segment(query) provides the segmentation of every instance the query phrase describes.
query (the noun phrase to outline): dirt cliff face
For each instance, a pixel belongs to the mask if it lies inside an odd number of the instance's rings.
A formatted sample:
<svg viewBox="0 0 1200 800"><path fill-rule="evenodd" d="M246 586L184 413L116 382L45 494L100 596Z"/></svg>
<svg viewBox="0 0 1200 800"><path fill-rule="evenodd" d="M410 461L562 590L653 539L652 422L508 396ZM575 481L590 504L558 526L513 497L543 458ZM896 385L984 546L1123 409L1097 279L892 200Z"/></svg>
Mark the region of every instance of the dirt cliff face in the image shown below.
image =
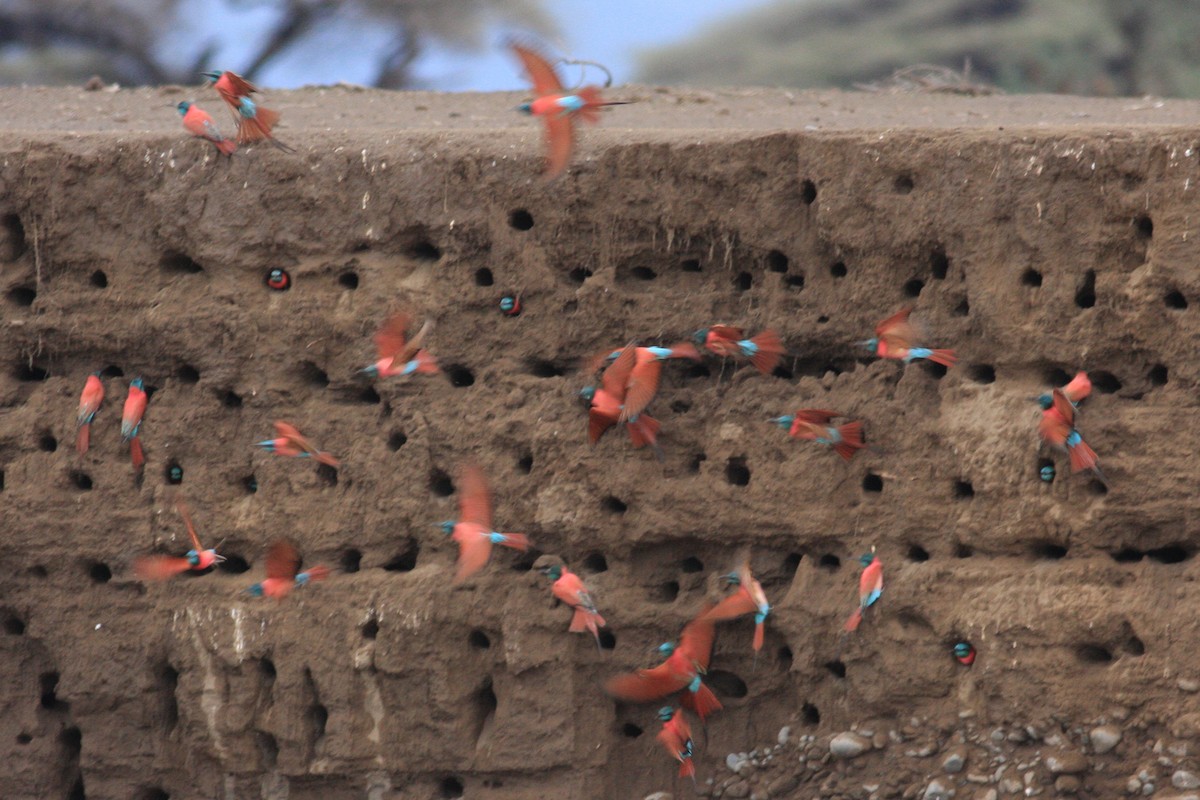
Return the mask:
<svg viewBox="0 0 1200 800"><path fill-rule="evenodd" d="M295 155L260 147L227 161L183 133L167 104L196 97L225 125L216 96L173 88L132 92L0 90L0 619L0 774L9 798L639 798L655 790L691 794L655 741L657 706L614 704L599 687L606 676L655 663L654 645L673 637L747 552L774 608L756 661L749 619L720 626L709 679L725 706L697 736L698 792L716 797L994 797L1026 792L1107 797L1192 789L1200 718L1195 579L1196 323L1196 103L736 92L612 91L634 101L585 132L570 175L541 183L539 130L510 112L517 95L429 95L318 89L273 94ZM579 359L631 339L670 344L715 321L780 331L792 355L769 377L737 364L670 362L652 412L663 422L661 463L616 432L588 447ZM450 587L455 548L436 524L457 514L454 468L473 455L495 484L497 527L529 533L536 552L500 551L475 579ZM1037 447L1035 395L1086 368L1097 385L1078 422L1110 479L1108 490ZM430 345L445 374L364 383L353 373L373 360L370 334L397 307L436 322ZM856 343L903 304L915 304L932 346L957 348L961 364L948 371L872 359ZM230 558L211 574L146 586L130 570L135 556L189 548L174 502L183 493L202 536ZM863 421L873 447L847 464L823 447L791 440L767 418L805 407L830 408ZM248 598L269 539L282 534L337 574L278 603ZM532 564L542 555L561 557L588 581L611 628L603 647L566 631L569 618ZM257 452L274 419L287 419L343 460L337 471ZM149 463L136 481L117 428L126 386L139 375L152 393L142 432ZM853 637L837 635L857 596L857 556L874 545L885 566L884 596ZM77 397L90 371L102 371L107 394L84 458L73 449ZM524 314L501 315L499 297L520 293ZM978 650L971 668L950 655L961 639ZM291 274L287 292L265 286L271 268ZM1037 475L1050 458L1059 472L1049 484Z"/></svg>

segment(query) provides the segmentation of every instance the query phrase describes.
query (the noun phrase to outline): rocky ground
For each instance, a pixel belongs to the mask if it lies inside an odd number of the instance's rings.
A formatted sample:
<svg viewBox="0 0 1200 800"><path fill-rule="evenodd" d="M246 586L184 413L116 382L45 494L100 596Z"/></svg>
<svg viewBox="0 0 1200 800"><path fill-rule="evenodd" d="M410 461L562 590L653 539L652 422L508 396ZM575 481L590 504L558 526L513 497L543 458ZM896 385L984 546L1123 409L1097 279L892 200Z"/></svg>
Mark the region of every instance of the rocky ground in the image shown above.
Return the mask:
<svg viewBox="0 0 1200 800"><path fill-rule="evenodd" d="M753 657L749 620L720 625L708 679L726 707L696 731L697 792L711 796L792 798L1185 797L1199 789L1200 696L1195 467L1200 279L1196 256L1197 102L613 88L622 105L584 132L569 175L542 182L537 124L512 112L519 95L389 93L334 86L268 94L295 154L259 147L225 161L183 133L171 104L196 97L226 124L211 91L168 87L140 91L0 89L0 779L9 798L384 799L691 796L654 740L658 704L615 704L600 687L614 673L648 665L747 554L773 605L763 652ZM715 321L780 331L791 354L771 376L734 363L668 364L653 412L662 421L663 462L615 434L588 446L580 358L632 339L670 344ZM464 586L449 585L456 550L437 524L456 515L455 467L475 457L496 484L496 524L531 535L534 553L503 552ZM1038 448L1033 396L1086 368L1097 386L1078 423L1110 479L1106 487ZM372 360L371 333L397 307L436 323L428 345L446 370L438 377L364 383L354 372ZM856 344L904 304L913 304L931 345L956 348L961 362L949 371L873 359ZM827 407L864 421L872 447L847 464L817 445L789 440L768 418L804 407ZM202 536L230 559L210 574L147 586L131 570L135 557L187 548L174 501L186 496ZM588 581L611 627L602 647L566 631L568 618L533 565L542 556L560 556ZM335 575L278 603L250 598L269 540L284 534ZM336 471L257 452L274 419L288 419L343 460ZM152 392L142 434L149 463L137 479L116 428L126 384L141 375ZM874 545L884 565L885 595L854 636L838 635L857 597L858 556ZM86 375L96 370L109 391L86 457L74 453L74 411ZM525 313L504 317L498 300L517 293ZM978 651L970 668L951 656L960 640ZM288 292L265 285L275 268L291 273Z"/></svg>

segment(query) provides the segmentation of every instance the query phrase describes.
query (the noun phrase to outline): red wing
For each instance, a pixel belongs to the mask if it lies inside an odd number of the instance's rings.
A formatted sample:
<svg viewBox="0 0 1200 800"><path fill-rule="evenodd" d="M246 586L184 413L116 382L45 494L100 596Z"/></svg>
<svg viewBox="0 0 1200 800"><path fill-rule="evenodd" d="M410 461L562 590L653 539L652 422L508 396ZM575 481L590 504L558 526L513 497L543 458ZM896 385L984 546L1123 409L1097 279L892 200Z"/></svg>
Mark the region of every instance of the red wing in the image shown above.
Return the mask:
<svg viewBox="0 0 1200 800"><path fill-rule="evenodd" d="M1074 377L1062 390L1063 394L1073 403L1078 403L1087 398L1091 394L1092 384L1086 372L1080 370Z"/></svg>
<svg viewBox="0 0 1200 800"><path fill-rule="evenodd" d="M181 500L177 500L177 508L186 525L194 550L198 552L203 550L190 516L189 511L185 503Z"/></svg>
<svg viewBox="0 0 1200 800"><path fill-rule="evenodd" d="M409 341L406 349L400 355L402 360L406 362L414 358L424 345L424 342L433 326L433 322L427 319Z"/></svg>
<svg viewBox="0 0 1200 800"><path fill-rule="evenodd" d="M636 417L647 408L657 392L663 363L654 359L634 365L627 387L624 406L619 421L627 421Z"/></svg>
<svg viewBox="0 0 1200 800"><path fill-rule="evenodd" d="M606 360L613 350L610 348L602 351L591 357L585 359L582 363L582 370L584 375L589 377L593 375L603 367Z"/></svg>
<svg viewBox="0 0 1200 800"><path fill-rule="evenodd" d="M540 96L563 94L564 89L554 69L544 56L525 45L510 41L510 46L521 61L529 78L533 84L535 93Z"/></svg>
<svg viewBox="0 0 1200 800"><path fill-rule="evenodd" d="M240 76L232 72L226 71L223 76L228 82L228 90L238 97L243 97L259 91L257 87L247 81Z"/></svg>
<svg viewBox="0 0 1200 800"><path fill-rule="evenodd" d="M717 621L734 619L757 611L757 607L748 594L740 588L735 593L725 598L704 615L706 621Z"/></svg>
<svg viewBox="0 0 1200 800"><path fill-rule="evenodd" d="M459 539L460 550L456 569L455 582L460 582L484 567L489 559L491 551L491 544L489 538L480 532L472 532L468 536Z"/></svg>
<svg viewBox="0 0 1200 800"><path fill-rule="evenodd" d="M712 651L714 635L714 622L710 619L704 619L712 609L711 604L705 603L698 616L686 625L681 633L678 649L695 662L703 669L707 669Z"/></svg>
<svg viewBox="0 0 1200 800"><path fill-rule="evenodd" d="M553 114L544 116L546 146L547 150L546 159L545 177L552 178L558 175L565 170L569 163L573 146L574 130L573 122L570 117Z"/></svg>
<svg viewBox="0 0 1200 800"><path fill-rule="evenodd" d="M882 337L891 333L897 328L910 327L908 320L914 308L913 306L908 306L882 321L876 326L875 331L877 336Z"/></svg>
<svg viewBox="0 0 1200 800"><path fill-rule="evenodd" d="M1073 427L1075 412L1074 407L1061 390L1055 389L1053 392L1053 408L1057 412L1068 427Z"/></svg>
<svg viewBox="0 0 1200 800"><path fill-rule="evenodd" d="M636 362L636 348L634 344L628 344L620 353L617 358L604 372L601 379L602 389L611 396L623 401L630 375Z"/></svg>
<svg viewBox="0 0 1200 800"><path fill-rule="evenodd" d="M731 326L723 325L714 325L709 328L709 333L721 338L733 341L738 341L745 338L743 329Z"/></svg>
<svg viewBox="0 0 1200 800"><path fill-rule="evenodd" d="M1039 422L1038 429L1040 437L1054 444L1062 444L1070 432L1070 427L1066 425L1058 414L1051 411L1046 411Z"/></svg>
<svg viewBox="0 0 1200 800"><path fill-rule="evenodd" d="M841 416L837 412L833 412L828 410L814 409L801 409L794 413L795 420L803 422L821 425L828 425L833 417Z"/></svg>
<svg viewBox="0 0 1200 800"><path fill-rule="evenodd" d="M607 693L619 699L634 702L644 702L651 701L680 690L690 682L687 677L672 674L666 662L652 669L641 670L617 676L608 680L604 687Z"/></svg>
<svg viewBox="0 0 1200 800"><path fill-rule="evenodd" d="M407 330L410 324L410 317L404 313L396 313L386 320L374 337L378 358L396 357L404 348L407 342Z"/></svg>
<svg viewBox="0 0 1200 800"><path fill-rule="evenodd" d="M142 580L160 581L167 580L190 569L190 564L187 559L163 555L153 555L135 559L134 564L135 574Z"/></svg>
<svg viewBox="0 0 1200 800"><path fill-rule="evenodd" d="M301 560L299 554L293 545L283 539L276 539L271 545L266 556L266 569L267 579L293 580L299 571Z"/></svg>
<svg viewBox="0 0 1200 800"><path fill-rule="evenodd" d="M480 467L475 464L465 464L460 469L458 488L460 510L459 521L479 525L488 531L492 531L492 501L489 487L486 477Z"/></svg>
<svg viewBox="0 0 1200 800"><path fill-rule="evenodd" d="M589 411L589 427L588 434L590 443L595 444L608 429L617 422L608 416L599 412L594 408Z"/></svg>

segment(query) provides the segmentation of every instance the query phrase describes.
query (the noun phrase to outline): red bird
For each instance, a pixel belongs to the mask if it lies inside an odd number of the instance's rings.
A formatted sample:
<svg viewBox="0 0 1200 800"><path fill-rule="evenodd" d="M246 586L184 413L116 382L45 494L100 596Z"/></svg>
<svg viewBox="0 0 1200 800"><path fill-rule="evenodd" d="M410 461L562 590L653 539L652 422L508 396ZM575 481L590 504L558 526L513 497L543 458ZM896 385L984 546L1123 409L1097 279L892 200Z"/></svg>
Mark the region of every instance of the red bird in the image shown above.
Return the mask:
<svg viewBox="0 0 1200 800"><path fill-rule="evenodd" d="M1072 406L1077 408L1083 400L1091 394L1092 385L1086 371L1080 370L1066 386L1062 387L1061 391ZM1043 411L1053 411L1053 398L1051 393L1045 393L1036 398Z"/></svg>
<svg viewBox="0 0 1200 800"><path fill-rule="evenodd" d="M761 585L752 575L748 558L736 572L723 576L723 580L736 587L736 591L725 598L701 617L702 620L715 622L734 619L752 613L755 620L755 632L753 640L753 649L756 654L761 650L764 640L764 622L771 609Z"/></svg>
<svg viewBox="0 0 1200 800"><path fill-rule="evenodd" d="M672 757L680 763L679 777L690 777L695 781L694 748L691 730L684 716L683 708L676 709L666 706L659 710L659 717L663 724L662 728L656 737Z"/></svg>
<svg viewBox="0 0 1200 800"><path fill-rule="evenodd" d="M657 434L660 429L658 421L643 412L635 416L625 414L627 395L637 361L637 348L632 344L625 347L602 375L600 388L587 387L579 393L590 402L589 421L589 440L594 445L608 428L622 421L626 423L635 449L650 445L661 455L657 445ZM640 398L648 388L647 377L643 372L638 389ZM655 379L654 390L658 387Z"/></svg>
<svg viewBox="0 0 1200 800"><path fill-rule="evenodd" d="M248 593L255 597L273 597L281 600L288 595L294 587L302 586L311 581L325 580L331 574L328 568L319 565L300 573L301 558L295 547L285 539L276 539L271 545L266 556L266 567L267 579L248 588Z"/></svg>
<svg viewBox="0 0 1200 800"><path fill-rule="evenodd" d="M131 381L128 394L123 409L121 428L123 441L129 442L130 446L131 461L135 469L141 469L145 462L144 454L139 437L140 427L147 404L148 398L143 388L143 380L139 377Z"/></svg>
<svg viewBox="0 0 1200 800"><path fill-rule="evenodd" d="M589 86L576 91L569 91L564 88L554 69L544 56L524 44L510 43L512 49L521 61L537 95L535 100L519 105L518 110L527 114L542 117L544 121L547 152L545 175L547 179L555 177L565 170L570 160L574 137L574 120L576 116L590 123L599 122L599 108L625 103L601 100L599 87Z"/></svg>
<svg viewBox="0 0 1200 800"><path fill-rule="evenodd" d="M77 414L77 450L81 455L86 453L89 447L90 437L90 426L103 400L105 394L103 385L99 379L100 373L96 372L91 374L86 381L80 399Z"/></svg>
<svg viewBox="0 0 1200 800"><path fill-rule="evenodd" d="M691 709L704 721L708 715L722 708L721 703L701 679L709 664L714 636L714 623L704 618L710 607L706 605L698 616L684 627L677 647L670 643L659 646L659 651L669 656L664 663L651 669L644 669L610 678L605 684L605 691L619 700L635 702L649 702L679 691L684 691L682 702L684 706Z"/></svg>
<svg viewBox="0 0 1200 800"><path fill-rule="evenodd" d="M407 339L407 331L411 323L409 315L397 312L386 320L374 337L378 361L359 371L372 376L387 377L417 373L422 374L437 374L439 370L436 360L421 347L433 324L427 320L411 339Z"/></svg>
<svg viewBox="0 0 1200 800"><path fill-rule="evenodd" d="M882 563L875 555L875 549L873 546L871 552L861 556L859 562L864 568L860 576L859 587L859 604L843 627L846 632L853 632L859 627L866 609L878 601L882 594L883 584Z"/></svg>
<svg viewBox="0 0 1200 800"><path fill-rule="evenodd" d="M1050 408L1043 410L1038 433L1044 441L1053 446L1068 451L1072 473L1088 469L1092 470L1101 481L1107 482L1099 467L1097 455L1084 441L1074 426L1075 408L1062 389L1055 389L1052 393L1052 404Z"/></svg>
<svg viewBox="0 0 1200 800"><path fill-rule="evenodd" d="M295 152L292 148L274 138L272 131L280 118L280 113L257 105L250 95L259 91L257 87L230 71L221 72L213 71L202 74L214 82L214 87L233 112L237 128L237 142L244 145L268 139L277 147L288 152Z"/></svg>
<svg viewBox="0 0 1200 800"><path fill-rule="evenodd" d="M275 439L260 441L255 444L267 451L290 457L314 457L319 463L338 468L340 461L328 452L317 450L314 445L293 426L286 422L276 421L274 425L277 435Z"/></svg>
<svg viewBox="0 0 1200 800"><path fill-rule="evenodd" d="M206 140L212 143L221 154L230 156L237 150L237 145L234 141L227 139L220 133L210 115L189 101L181 101L176 107L178 111L183 117L183 125L192 135Z"/></svg>
<svg viewBox="0 0 1200 800"><path fill-rule="evenodd" d="M182 558L163 555L152 555L139 558L134 561L135 572L141 580L163 581L187 571L201 571L225 560L215 549L203 549L185 504L181 500L177 502L177 508L185 523L193 548Z"/></svg>
<svg viewBox="0 0 1200 800"><path fill-rule="evenodd" d="M484 474L477 465L467 464L460 468L458 487L460 512L458 521L441 522L442 531L451 536L458 543L460 548L454 583L459 583L482 568L489 560L493 544L502 545L525 552L529 546L528 536L520 533L500 533L493 530L492 514L493 506L490 489Z"/></svg>
<svg viewBox="0 0 1200 800"><path fill-rule="evenodd" d="M876 337L862 342L863 346L873 351L880 357L901 360L906 363L919 359L927 359L947 367L953 367L957 360L953 351L948 349L931 349L915 346L918 336L917 330L908 320L914 308L910 305L878 324L875 330Z"/></svg>
<svg viewBox="0 0 1200 800"><path fill-rule="evenodd" d="M695 342L717 356L723 357L746 358L762 373L767 374L772 372L786 351L781 340L773 330L767 329L752 338L745 338L742 328L723 325L716 325L709 328L699 330L692 336Z"/></svg>
<svg viewBox="0 0 1200 800"><path fill-rule="evenodd" d="M555 597L574 610L573 616L569 627L570 632L590 631L599 646L599 632L597 628L606 626L605 620L600 615L590 594L579 577L561 565L551 565L541 569L545 575L553 580L552 591Z"/></svg>
<svg viewBox="0 0 1200 800"><path fill-rule="evenodd" d="M853 421L837 426L829 425L833 417L844 416L836 412L817 409L801 409L790 415L785 415L771 420L781 427L788 428L790 437L813 441L831 447L845 460L850 460L857 451L865 447L861 422Z"/></svg>

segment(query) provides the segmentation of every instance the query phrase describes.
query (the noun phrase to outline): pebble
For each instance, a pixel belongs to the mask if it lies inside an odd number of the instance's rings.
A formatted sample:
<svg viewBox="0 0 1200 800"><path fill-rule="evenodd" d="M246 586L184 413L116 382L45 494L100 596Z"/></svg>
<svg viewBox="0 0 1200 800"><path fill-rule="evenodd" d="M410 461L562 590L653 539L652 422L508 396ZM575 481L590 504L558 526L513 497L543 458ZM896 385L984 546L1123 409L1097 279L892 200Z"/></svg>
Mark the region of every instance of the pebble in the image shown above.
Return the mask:
<svg viewBox="0 0 1200 800"><path fill-rule="evenodd" d="M746 754L740 753L729 753L726 758L726 764L728 769L736 774L747 760Z"/></svg>
<svg viewBox="0 0 1200 800"><path fill-rule="evenodd" d="M1089 736L1094 752L1098 754L1104 754L1112 751L1121 740L1122 736L1120 729L1115 726L1109 725L1097 727L1091 730Z"/></svg>
<svg viewBox="0 0 1200 800"><path fill-rule="evenodd" d="M748 782L741 780L726 787L722 796L729 798L734 798L737 800L748 798L751 792L751 788Z"/></svg>
<svg viewBox="0 0 1200 800"><path fill-rule="evenodd" d="M1172 774L1171 781L1172 785L1177 789L1183 789L1187 790L1200 788L1200 778L1193 773L1183 770L1178 770Z"/></svg>
<svg viewBox="0 0 1200 800"><path fill-rule="evenodd" d="M888 743L890 739L889 735L881 731L874 734L872 738L872 744L875 749L883 749Z"/></svg>
<svg viewBox="0 0 1200 800"><path fill-rule="evenodd" d="M1044 762L1052 774L1077 774L1087 771L1089 764L1087 759L1082 753L1072 750L1064 750L1047 755Z"/></svg>
<svg viewBox="0 0 1200 800"><path fill-rule="evenodd" d="M1074 794L1078 792L1082 785L1081 781L1077 776L1071 775L1061 775L1056 780L1054 785L1057 792L1061 794Z"/></svg>
<svg viewBox="0 0 1200 800"><path fill-rule="evenodd" d="M643 800L674 800L673 795L669 793L660 791L646 796Z"/></svg>
<svg viewBox="0 0 1200 800"><path fill-rule="evenodd" d="M1185 692L1192 693L1200 692L1200 681L1189 679L1181 678L1176 682L1179 689Z"/></svg>
<svg viewBox="0 0 1200 800"><path fill-rule="evenodd" d="M852 732L843 732L834 736L829 743L829 751L835 757L843 759L851 759L857 757L870 748L870 741Z"/></svg>
<svg viewBox="0 0 1200 800"><path fill-rule="evenodd" d="M799 784L798 776L794 775L784 775L771 782L768 787L768 796L778 798L790 797L792 793Z"/></svg>
<svg viewBox="0 0 1200 800"><path fill-rule="evenodd" d="M1000 787L1005 794L1016 794L1021 793L1024 787L1020 780L1013 778L1006 778L1001 782Z"/></svg>
<svg viewBox="0 0 1200 800"><path fill-rule="evenodd" d="M778 745L782 746L787 744L790 738L790 727L785 726L780 729L777 738Z"/></svg>
<svg viewBox="0 0 1200 800"><path fill-rule="evenodd" d="M961 747L955 747L946 755L942 762L942 769L946 772L952 774L956 774L962 771L965 767L967 754L965 748Z"/></svg>
<svg viewBox="0 0 1200 800"><path fill-rule="evenodd" d="M1136 794L1140 792L1143 783L1135 776L1131 776L1126 783L1126 794Z"/></svg>
<svg viewBox="0 0 1200 800"><path fill-rule="evenodd" d="M935 779L928 784L922 796L923 800L949 800L952 795L939 781Z"/></svg>

